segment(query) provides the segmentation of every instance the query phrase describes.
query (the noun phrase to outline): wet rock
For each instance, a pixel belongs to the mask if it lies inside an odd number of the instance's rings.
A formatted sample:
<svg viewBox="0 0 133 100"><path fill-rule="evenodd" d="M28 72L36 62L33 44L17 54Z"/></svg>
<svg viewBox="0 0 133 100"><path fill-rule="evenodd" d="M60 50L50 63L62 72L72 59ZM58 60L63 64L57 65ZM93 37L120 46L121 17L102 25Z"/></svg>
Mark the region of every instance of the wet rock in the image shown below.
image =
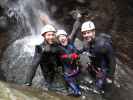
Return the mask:
<svg viewBox="0 0 133 100"><path fill-rule="evenodd" d="M50 92L43 91L36 89L34 89L26 87L20 86L13 84L9 84L2 82L0 82L0 99L3 100L54 100L52 99L57 100L74 100L76 99L72 99L69 97L65 97L65 98L58 94Z"/></svg>

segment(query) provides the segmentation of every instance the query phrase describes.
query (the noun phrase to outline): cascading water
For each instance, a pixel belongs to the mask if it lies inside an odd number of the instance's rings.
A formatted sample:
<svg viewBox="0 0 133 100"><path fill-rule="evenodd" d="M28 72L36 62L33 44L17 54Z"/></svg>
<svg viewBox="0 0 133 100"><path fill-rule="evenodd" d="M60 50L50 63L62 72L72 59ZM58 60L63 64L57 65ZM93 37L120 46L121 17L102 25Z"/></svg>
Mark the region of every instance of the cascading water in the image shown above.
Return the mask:
<svg viewBox="0 0 133 100"><path fill-rule="evenodd" d="M19 0L17 1L8 1L6 2L8 6L8 11L6 12L8 17L11 21L11 25L13 23L17 24L13 28L11 32L14 33L10 35L12 41L10 45L8 46L3 55L3 57L1 67L4 71L5 77L6 75L6 80L9 81L20 83L24 83L26 74L26 71L31 63L34 52L34 49L35 45L42 43L43 39L40 34L40 30L43 25L47 23L54 24L56 23L50 19L47 14L46 9L46 4L45 0L37 0L39 1L33 0L22 0L24 1ZM38 82L34 82L39 86L38 84L42 84L44 79L40 78L41 76L38 78L34 80ZM42 18L43 18L45 17L47 22L44 23Z"/></svg>

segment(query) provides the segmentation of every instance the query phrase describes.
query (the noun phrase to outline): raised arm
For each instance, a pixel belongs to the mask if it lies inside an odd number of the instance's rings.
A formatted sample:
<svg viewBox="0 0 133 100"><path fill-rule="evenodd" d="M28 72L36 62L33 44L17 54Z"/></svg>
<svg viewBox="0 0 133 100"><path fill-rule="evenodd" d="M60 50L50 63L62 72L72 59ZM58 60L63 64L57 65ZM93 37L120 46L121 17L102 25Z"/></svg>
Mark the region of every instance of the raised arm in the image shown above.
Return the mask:
<svg viewBox="0 0 133 100"><path fill-rule="evenodd" d="M69 36L70 41L73 42L74 42L74 41L76 37L76 33L81 24L81 17L82 17L80 13L77 11L76 11L74 15L74 19L76 19L73 25L73 28L71 34Z"/></svg>
<svg viewBox="0 0 133 100"><path fill-rule="evenodd" d="M74 41L76 37L76 33L81 24L80 19L76 19L75 23L73 24L73 28L71 34L69 36L70 41L74 42Z"/></svg>

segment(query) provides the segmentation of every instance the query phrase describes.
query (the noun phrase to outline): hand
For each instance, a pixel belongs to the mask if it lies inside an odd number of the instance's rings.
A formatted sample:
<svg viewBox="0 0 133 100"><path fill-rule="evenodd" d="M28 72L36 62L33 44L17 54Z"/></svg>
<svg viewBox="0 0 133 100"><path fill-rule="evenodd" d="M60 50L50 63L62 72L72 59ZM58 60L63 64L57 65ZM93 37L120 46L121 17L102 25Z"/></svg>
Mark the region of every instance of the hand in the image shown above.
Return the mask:
<svg viewBox="0 0 133 100"><path fill-rule="evenodd" d="M79 9L76 9L71 12L70 13L74 19L78 19L82 17L81 12Z"/></svg>
<svg viewBox="0 0 133 100"><path fill-rule="evenodd" d="M77 18L81 18L82 16L78 11L77 16Z"/></svg>

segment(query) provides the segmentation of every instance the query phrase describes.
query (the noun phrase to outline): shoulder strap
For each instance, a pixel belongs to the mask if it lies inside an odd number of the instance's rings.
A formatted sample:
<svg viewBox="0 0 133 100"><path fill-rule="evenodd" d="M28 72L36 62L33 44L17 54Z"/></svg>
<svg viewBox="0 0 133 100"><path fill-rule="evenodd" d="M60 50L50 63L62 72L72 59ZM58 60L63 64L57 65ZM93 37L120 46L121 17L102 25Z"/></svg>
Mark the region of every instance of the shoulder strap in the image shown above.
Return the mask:
<svg viewBox="0 0 133 100"><path fill-rule="evenodd" d="M64 47L60 46L61 49L67 54L69 54L68 50Z"/></svg>
<svg viewBox="0 0 133 100"><path fill-rule="evenodd" d="M69 50L66 48L61 46L61 50L62 48L66 54L70 54ZM69 48L74 50L74 52L76 52L75 47L71 44L69 44L68 47Z"/></svg>

